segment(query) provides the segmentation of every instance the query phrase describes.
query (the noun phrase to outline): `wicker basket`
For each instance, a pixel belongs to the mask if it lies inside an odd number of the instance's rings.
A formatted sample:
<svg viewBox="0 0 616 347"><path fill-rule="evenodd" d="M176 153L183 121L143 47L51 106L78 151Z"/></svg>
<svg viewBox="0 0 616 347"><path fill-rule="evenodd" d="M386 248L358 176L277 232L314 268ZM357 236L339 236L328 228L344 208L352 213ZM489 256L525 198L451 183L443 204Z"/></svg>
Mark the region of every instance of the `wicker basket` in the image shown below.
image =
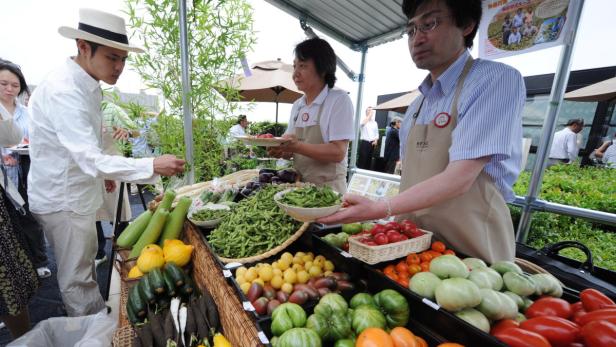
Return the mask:
<svg viewBox="0 0 616 347"><path fill-rule="evenodd" d="M421 236L403 241L389 244L373 246L363 244L354 237L349 237L349 253L354 257L362 261L371 265L382 262L404 257L411 253L417 253L430 248L432 235L431 231L422 230L425 234Z"/></svg>
<svg viewBox="0 0 616 347"><path fill-rule="evenodd" d="M540 273L553 275L549 272L540 266L527 260L520 258L515 258L514 262L525 272L529 274L540 274ZM562 288L563 286L564 288L564 284L554 276L560 284Z"/></svg>
<svg viewBox="0 0 616 347"><path fill-rule="evenodd" d="M224 263L231 263L235 262L244 264L247 263L256 262L270 257L282 251L299 238L308 228L311 224L306 222L302 224L300 228L284 242L278 246L264 253L257 255L249 257L243 258L235 258L237 259L229 258L219 257L220 261Z"/></svg>
<svg viewBox="0 0 616 347"><path fill-rule="evenodd" d="M132 326L128 325L118 328L113 336L112 345L115 347L132 347L132 342L136 334Z"/></svg>

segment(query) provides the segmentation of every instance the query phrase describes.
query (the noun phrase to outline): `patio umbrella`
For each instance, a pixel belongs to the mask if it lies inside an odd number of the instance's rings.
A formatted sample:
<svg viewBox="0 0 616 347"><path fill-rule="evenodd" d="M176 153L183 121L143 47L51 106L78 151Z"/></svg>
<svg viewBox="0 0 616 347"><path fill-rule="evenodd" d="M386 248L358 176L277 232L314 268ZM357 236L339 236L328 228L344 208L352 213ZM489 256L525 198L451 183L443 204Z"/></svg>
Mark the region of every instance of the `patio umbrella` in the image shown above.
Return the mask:
<svg viewBox="0 0 616 347"><path fill-rule="evenodd" d="M614 77L573 91L566 93L564 99L574 101L604 101L611 100L616 98L616 77Z"/></svg>
<svg viewBox="0 0 616 347"><path fill-rule="evenodd" d="M395 98L373 107L373 109L378 110L385 110L394 111L400 113L405 113L408 107L420 94L419 90L415 90L408 93L402 95Z"/></svg>
<svg viewBox="0 0 616 347"><path fill-rule="evenodd" d="M276 123L278 123L278 103L292 103L304 94L296 88L292 79L293 67L292 65L284 63L279 59L275 61L268 61L257 63L253 66L251 71L252 75L247 77L242 74L233 77L220 83L221 87L233 87L239 90L241 101L272 102L276 102ZM226 99L232 95L227 95L222 88L217 88Z"/></svg>

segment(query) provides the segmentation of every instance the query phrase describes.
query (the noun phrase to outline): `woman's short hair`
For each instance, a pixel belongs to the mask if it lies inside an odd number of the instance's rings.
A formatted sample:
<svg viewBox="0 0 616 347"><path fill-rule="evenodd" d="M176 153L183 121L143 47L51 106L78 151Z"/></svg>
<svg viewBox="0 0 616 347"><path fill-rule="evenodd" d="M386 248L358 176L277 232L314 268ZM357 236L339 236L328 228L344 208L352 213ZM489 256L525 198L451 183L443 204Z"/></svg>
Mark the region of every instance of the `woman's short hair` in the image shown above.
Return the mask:
<svg viewBox="0 0 616 347"><path fill-rule="evenodd" d="M320 38L311 38L300 43L294 48L295 57L299 60L303 61L312 60L319 75L324 77L325 82L328 86L330 88L334 87L336 80L335 71L336 73L336 56L333 49L328 42Z"/></svg>
<svg viewBox="0 0 616 347"><path fill-rule="evenodd" d="M17 76L19 80L20 84L20 90L18 94L19 95L20 95L25 92L29 93L28 85L27 84L24 76L19 66L7 60L0 59L0 71L5 70L7 70Z"/></svg>

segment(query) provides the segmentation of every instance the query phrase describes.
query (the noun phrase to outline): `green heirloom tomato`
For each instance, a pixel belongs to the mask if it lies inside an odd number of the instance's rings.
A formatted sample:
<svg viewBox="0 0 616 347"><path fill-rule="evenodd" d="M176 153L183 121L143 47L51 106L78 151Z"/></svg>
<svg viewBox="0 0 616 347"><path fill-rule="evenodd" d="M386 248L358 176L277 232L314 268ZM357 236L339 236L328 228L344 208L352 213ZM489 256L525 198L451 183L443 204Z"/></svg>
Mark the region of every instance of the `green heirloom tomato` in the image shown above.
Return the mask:
<svg viewBox="0 0 616 347"><path fill-rule="evenodd" d="M487 268L476 268L471 271L468 279L476 284L480 288L485 288L492 289L498 291L502 289L503 284L503 280L500 274L494 270L486 267Z"/></svg>
<svg viewBox="0 0 616 347"><path fill-rule="evenodd" d="M468 308L454 314L468 323L489 334L490 329L490 325L488 319L480 312L472 308Z"/></svg>
<svg viewBox="0 0 616 347"><path fill-rule="evenodd" d="M351 339L341 339L343 340L338 340L334 345L334 347L353 347L355 346L355 342Z"/></svg>
<svg viewBox="0 0 616 347"><path fill-rule="evenodd" d="M409 289L414 292L423 297L433 300L435 296L434 297L436 287L440 284L441 280L438 276L430 272L419 272L414 275L411 279Z"/></svg>
<svg viewBox="0 0 616 347"><path fill-rule="evenodd" d="M491 289L481 288L480 293L482 300L480 304L475 308L479 311L486 317L491 320L499 320L504 318L504 315L502 298L499 293Z"/></svg>
<svg viewBox="0 0 616 347"><path fill-rule="evenodd" d="M550 296L557 297L562 296L563 291L560 283L553 275L545 273L540 273L531 275L531 277L534 282L536 286L535 295L540 296L545 294Z"/></svg>
<svg viewBox="0 0 616 347"><path fill-rule="evenodd" d="M523 273L522 269L516 264L510 261L498 261L494 263L493 263L491 267L492 269L496 270L499 274L503 275L507 272L514 272L519 274Z"/></svg>
<svg viewBox="0 0 616 347"><path fill-rule="evenodd" d="M334 293L328 293L321 298L319 302L314 309L314 313L318 313L325 316L331 314L330 311L345 313L348 309L348 305L345 299L340 294Z"/></svg>
<svg viewBox="0 0 616 347"><path fill-rule="evenodd" d="M351 332L351 325L344 313L335 312L329 316L323 316L316 313L307 318L306 328L314 330L321 337L322 341L333 342L347 337Z"/></svg>
<svg viewBox="0 0 616 347"><path fill-rule="evenodd" d="M363 231L368 231L372 229L375 225L375 223L363 223L361 224L362 230Z"/></svg>
<svg viewBox="0 0 616 347"><path fill-rule="evenodd" d="M351 298L350 302L350 306L353 310L354 309L361 305L369 305L377 307L376 306L376 305L373 298L371 294L365 293L358 293Z"/></svg>
<svg viewBox="0 0 616 347"><path fill-rule="evenodd" d="M457 256L448 254L433 259L430 263L430 271L442 279L451 278L467 278L469 275L469 271L467 265L461 260Z"/></svg>
<svg viewBox="0 0 616 347"><path fill-rule="evenodd" d="M286 331L295 327L303 327L306 322L306 314L302 307L293 303L285 303L280 305L273 311L272 316L271 330L273 335L280 336Z"/></svg>
<svg viewBox="0 0 616 347"><path fill-rule="evenodd" d="M364 330L370 327L374 327L384 329L387 323L385 316L377 309L371 306L367 305L362 305L353 310L352 327L356 334L360 334Z"/></svg>
<svg viewBox="0 0 616 347"><path fill-rule="evenodd" d="M533 304L534 302L534 301L526 297L523 297L524 304L523 305L522 309L519 311L524 312L525 312L527 308Z"/></svg>
<svg viewBox="0 0 616 347"><path fill-rule="evenodd" d="M400 326L404 326L408 323L409 317L409 311L410 311L408 302L405 297L396 291L391 289L386 289L374 295L374 300L377 306L386 317L388 327L392 328Z"/></svg>
<svg viewBox="0 0 616 347"><path fill-rule="evenodd" d="M451 278L443 280L436 288L435 295L438 304L445 309L452 312L460 311L465 308L473 307L481 303L481 297L479 289L476 284L466 279L460 278Z"/></svg>
<svg viewBox="0 0 616 347"><path fill-rule="evenodd" d="M504 283L506 288L510 291L521 296L528 296L534 293L536 288L534 283L531 277L525 274L512 272L506 272L503 276Z"/></svg>
<svg viewBox="0 0 616 347"><path fill-rule="evenodd" d="M353 235L358 233L362 231L362 224L358 223L352 223L350 224L343 224L342 227L342 232L343 232L349 235Z"/></svg>
<svg viewBox="0 0 616 347"><path fill-rule="evenodd" d="M518 308L518 310L523 310L524 306L524 301L521 296L509 291L502 292L511 298L517 306Z"/></svg>
<svg viewBox="0 0 616 347"><path fill-rule="evenodd" d="M498 292L497 292L500 297L501 295L501 297L503 316L504 319L515 319L518 313L518 307L515 301L509 296L504 293Z"/></svg>
<svg viewBox="0 0 616 347"><path fill-rule="evenodd" d="M322 347L321 339L315 331L305 328L293 328L283 333L278 340L277 347Z"/></svg>
<svg viewBox="0 0 616 347"><path fill-rule="evenodd" d="M483 260L476 258L469 257L462 260L467 266L470 270L474 270L478 268L486 268L488 267L486 263Z"/></svg>

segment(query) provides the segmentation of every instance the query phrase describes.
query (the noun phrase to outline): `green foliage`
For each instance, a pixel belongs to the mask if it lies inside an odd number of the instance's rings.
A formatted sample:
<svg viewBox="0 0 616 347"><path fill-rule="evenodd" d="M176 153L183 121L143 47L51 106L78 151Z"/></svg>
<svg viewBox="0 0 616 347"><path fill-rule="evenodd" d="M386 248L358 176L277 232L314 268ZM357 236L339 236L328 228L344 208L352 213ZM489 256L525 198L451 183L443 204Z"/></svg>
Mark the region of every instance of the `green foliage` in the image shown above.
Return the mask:
<svg viewBox="0 0 616 347"><path fill-rule="evenodd" d="M225 101L215 89L218 83L233 76L240 67L240 59L250 49L254 42L252 10L245 0L219 0L217 1L192 1L187 4L188 47L191 87L190 103L193 115L193 142L195 181L204 181L220 174L223 151L223 141L231 124L226 118L232 117L238 104ZM178 2L174 0L126 0L126 12L129 18L128 25L143 43L146 53L130 55L129 59L148 87L160 90L166 102L167 112L159 117L158 123L154 128L158 136L162 152L181 156L185 156L183 125L179 17ZM227 90L231 100L240 100L237 91Z"/></svg>
<svg viewBox="0 0 616 347"><path fill-rule="evenodd" d="M539 197L547 201L611 213L616 213L616 170L601 168L589 167L581 168L575 165L556 165L546 171L543 179L542 190ZM540 248L547 244L565 240L576 240L582 242L591 249L596 265L612 270L616 270L616 233L613 227L593 223L583 219L543 212L533 213L531 228L527 242L532 247ZM514 191L519 195L526 195L530 178L530 172L523 172L514 187ZM583 261L585 257L580 251L569 249L562 252L564 256ZM515 226L520 215L520 209L516 207L510 207Z"/></svg>

